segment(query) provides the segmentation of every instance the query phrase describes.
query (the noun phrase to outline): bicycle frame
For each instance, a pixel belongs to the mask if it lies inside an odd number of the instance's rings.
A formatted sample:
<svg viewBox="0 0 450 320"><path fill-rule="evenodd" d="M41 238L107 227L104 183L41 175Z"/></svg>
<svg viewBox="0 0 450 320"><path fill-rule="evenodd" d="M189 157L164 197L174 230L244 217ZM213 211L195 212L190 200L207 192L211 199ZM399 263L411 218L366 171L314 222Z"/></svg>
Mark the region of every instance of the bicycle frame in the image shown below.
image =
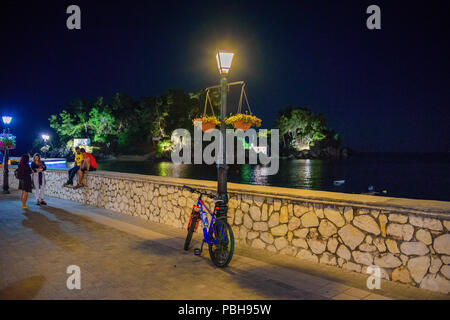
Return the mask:
<svg viewBox="0 0 450 320"><path fill-rule="evenodd" d="M213 231L215 235L216 240L212 241L210 241L208 236L211 231L212 226L214 225L216 221L216 217L215 216L209 209L203 201L200 196L197 201L197 205L199 209L200 215L200 219L202 224L204 239L205 242L209 244L217 244L217 236L215 230L214 228ZM209 225L209 229L207 228L208 224L208 221L207 214L208 212L211 216L211 220ZM226 241L227 241L226 237L219 225L219 228L222 234ZM203 208L206 208L207 212L206 212L205 212Z"/></svg>

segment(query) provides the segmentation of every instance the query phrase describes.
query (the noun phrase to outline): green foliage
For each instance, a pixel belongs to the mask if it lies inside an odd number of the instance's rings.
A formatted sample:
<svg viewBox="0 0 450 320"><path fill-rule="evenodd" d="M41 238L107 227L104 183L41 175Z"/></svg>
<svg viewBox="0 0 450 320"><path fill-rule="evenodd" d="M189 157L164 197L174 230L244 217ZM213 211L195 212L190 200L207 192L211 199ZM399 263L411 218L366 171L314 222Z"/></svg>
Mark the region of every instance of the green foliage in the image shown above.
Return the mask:
<svg viewBox="0 0 450 320"><path fill-rule="evenodd" d="M93 136L92 142L101 142L105 143L109 137L117 136L117 123L115 118L112 114L109 108L104 108L103 111L99 111L95 106L89 113L89 117L88 124L89 128L92 128Z"/></svg>
<svg viewBox="0 0 450 320"><path fill-rule="evenodd" d="M304 149L309 149L310 146L314 146L316 142L325 139L327 136L326 120L322 114L315 114L308 109L304 108L292 108L288 107L279 113L276 123L276 127L278 127L280 131L280 138L285 148L291 148L299 150Z"/></svg>
<svg viewBox="0 0 450 320"><path fill-rule="evenodd" d="M177 128L186 128L193 133L193 125L191 121L194 116L202 113L205 96L204 89L188 94L181 90L168 90L163 95L155 97L142 97L136 100L124 93L117 93L111 97L109 105L102 96L92 101L87 101L80 99L75 99L69 102L64 110L59 115L53 115L49 118L50 127L54 129L58 137L58 144L65 147L68 142L75 138L90 138L98 151L105 154L120 153L134 153L139 154L146 153L158 148L158 142L170 138L171 132Z"/></svg>
<svg viewBox="0 0 450 320"><path fill-rule="evenodd" d="M172 143L171 139L165 139L160 141L159 141L157 145L157 154L159 154L159 155L164 153L170 151L172 147Z"/></svg>
<svg viewBox="0 0 450 320"><path fill-rule="evenodd" d="M159 96L151 97L141 97L136 100L124 93L116 93L108 100L100 96L92 101L80 99L75 99L69 102L62 112L49 118L50 126L57 133L50 142L51 146L49 153L59 153L63 156L70 152L69 144L75 138L90 138L96 153L107 154L144 154L154 151L158 154L167 153L168 145L172 131L178 128L187 128L193 135L193 126L192 119L203 115L206 94L205 90L200 90L187 94L181 90L170 89ZM280 138L285 149L300 150L300 148L323 144L339 145L341 141L336 133L327 129L325 119L322 114L315 114L304 108L287 108L280 112L276 124L280 131ZM214 116L209 106L206 115L210 117L219 115L220 103L220 93L216 90L209 93L213 108ZM38 151L43 145L42 141L36 141L32 148ZM270 140L270 131L267 139ZM248 114L241 117L249 117Z"/></svg>
<svg viewBox="0 0 450 320"><path fill-rule="evenodd" d="M107 140L116 139L118 132L117 128L118 124L109 106L103 103L103 98L99 97L92 103L77 99L69 102L67 109L62 111L59 115L52 115L49 119L51 128L55 130L59 139L59 144L61 147L74 138L90 138L93 143L99 144L99 149L108 148Z"/></svg>

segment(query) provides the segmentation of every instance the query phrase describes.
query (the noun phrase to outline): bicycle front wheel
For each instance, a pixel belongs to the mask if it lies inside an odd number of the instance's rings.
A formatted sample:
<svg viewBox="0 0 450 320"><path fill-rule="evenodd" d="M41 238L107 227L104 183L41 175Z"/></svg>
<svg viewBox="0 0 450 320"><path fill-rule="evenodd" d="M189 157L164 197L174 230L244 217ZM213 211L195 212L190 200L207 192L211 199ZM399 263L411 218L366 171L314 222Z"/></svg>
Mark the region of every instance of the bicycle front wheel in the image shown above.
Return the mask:
<svg viewBox="0 0 450 320"><path fill-rule="evenodd" d="M230 262L232 258L234 251L234 235L231 227L227 221L216 221L210 232L209 239L215 243L213 244L209 244L209 251L211 259L215 265L219 267L223 267L227 266Z"/></svg>

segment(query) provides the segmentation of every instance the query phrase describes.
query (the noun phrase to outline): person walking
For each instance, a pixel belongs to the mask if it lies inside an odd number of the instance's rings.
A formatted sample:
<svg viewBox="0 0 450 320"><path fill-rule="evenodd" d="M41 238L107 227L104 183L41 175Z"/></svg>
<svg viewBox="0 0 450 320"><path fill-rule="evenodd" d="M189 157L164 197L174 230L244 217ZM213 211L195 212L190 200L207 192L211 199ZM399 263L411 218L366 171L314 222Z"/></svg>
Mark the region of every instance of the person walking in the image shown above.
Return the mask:
<svg viewBox="0 0 450 320"><path fill-rule="evenodd" d="M19 190L23 190L22 191L21 195L22 209L26 209L30 208L26 204L28 197L28 192L32 192L31 177L32 171L29 165L29 155L25 154L21 156L20 161L18 167L19 189Z"/></svg>
<svg viewBox="0 0 450 320"><path fill-rule="evenodd" d="M80 150L80 148L78 145L75 149L75 162L73 168L70 169L68 173L68 181L62 186L66 187L70 187L73 186L73 180L75 176L79 170L81 166L84 159L84 157Z"/></svg>
<svg viewBox="0 0 450 320"><path fill-rule="evenodd" d="M33 160L31 164L31 169L33 172L32 176L34 184L36 200L37 201L37 205L44 205L48 204L44 201L44 190L46 182L45 179L44 171L46 170L46 166L44 161L42 161L40 155L36 153L33 157Z"/></svg>
<svg viewBox="0 0 450 320"><path fill-rule="evenodd" d="M96 160L92 154L86 152L84 148L81 148L80 151L82 154L84 158L81 168L78 172L79 177L77 186L74 187L75 190L84 186L83 181L83 176L87 174L90 171L95 171L98 167Z"/></svg>

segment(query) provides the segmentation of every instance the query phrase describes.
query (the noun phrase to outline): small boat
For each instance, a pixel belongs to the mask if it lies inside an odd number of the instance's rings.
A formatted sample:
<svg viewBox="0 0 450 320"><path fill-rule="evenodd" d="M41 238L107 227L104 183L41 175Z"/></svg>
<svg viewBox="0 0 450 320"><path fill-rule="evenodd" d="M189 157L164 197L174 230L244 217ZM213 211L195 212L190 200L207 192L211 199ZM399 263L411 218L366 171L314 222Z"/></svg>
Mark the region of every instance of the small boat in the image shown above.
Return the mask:
<svg viewBox="0 0 450 320"><path fill-rule="evenodd" d="M361 194L370 195L376 195L380 193L374 190L374 186L368 186L368 191Z"/></svg>
<svg viewBox="0 0 450 320"><path fill-rule="evenodd" d="M336 180L332 183L336 186L343 185L345 182L345 180Z"/></svg>

